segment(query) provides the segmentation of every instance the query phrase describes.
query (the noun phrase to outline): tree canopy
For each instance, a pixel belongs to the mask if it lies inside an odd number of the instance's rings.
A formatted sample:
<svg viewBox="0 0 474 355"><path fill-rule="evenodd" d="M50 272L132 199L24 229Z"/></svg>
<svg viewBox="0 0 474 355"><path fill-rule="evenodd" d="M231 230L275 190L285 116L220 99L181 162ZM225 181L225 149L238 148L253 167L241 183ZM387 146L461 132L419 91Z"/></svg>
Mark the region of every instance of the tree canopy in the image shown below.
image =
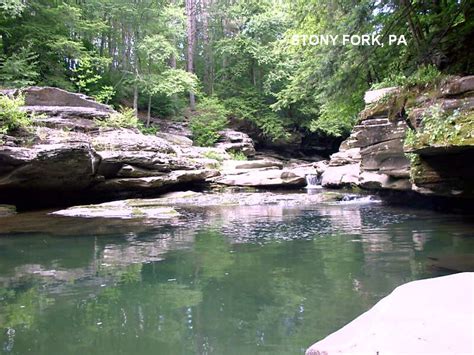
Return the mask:
<svg viewBox="0 0 474 355"><path fill-rule="evenodd" d="M208 97L219 101L225 108L230 122L244 122L253 126L267 139L284 139L293 131L317 132L331 136L344 136L349 132L363 103L363 92L372 87L399 85L410 79L432 71L453 74L473 74L474 68L471 51L474 37L474 4L468 0L357 0L341 1L319 0L92 0L88 1L50 0L0 0L0 85L4 87L22 87L32 85L48 85L88 94L101 101L116 105L125 105L148 112L148 121L152 115L168 118L193 115L195 96L198 103ZM350 45L340 42L328 45L310 45L294 41L295 36L324 35L363 35L379 36L383 45ZM406 38L406 44L388 45L386 40L392 35Z"/></svg>

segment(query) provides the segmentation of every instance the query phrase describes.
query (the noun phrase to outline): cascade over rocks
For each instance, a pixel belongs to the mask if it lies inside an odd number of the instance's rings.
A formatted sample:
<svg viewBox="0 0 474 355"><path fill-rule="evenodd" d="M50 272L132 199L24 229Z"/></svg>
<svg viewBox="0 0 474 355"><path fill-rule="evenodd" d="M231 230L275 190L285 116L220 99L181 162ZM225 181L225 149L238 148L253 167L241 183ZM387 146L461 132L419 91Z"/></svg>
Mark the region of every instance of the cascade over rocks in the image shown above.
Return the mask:
<svg viewBox="0 0 474 355"><path fill-rule="evenodd" d="M355 185L366 189L383 190L415 191L426 195L474 198L474 169L470 163L474 149L474 76L449 78L435 89L421 91L392 88L370 91L365 94L366 108L360 114L358 123L353 129L351 135L341 144L339 152L332 155L328 167L323 174L322 185L329 187L338 187ZM413 142L406 142L406 136L410 130L415 137ZM412 153L410 160L406 153Z"/></svg>

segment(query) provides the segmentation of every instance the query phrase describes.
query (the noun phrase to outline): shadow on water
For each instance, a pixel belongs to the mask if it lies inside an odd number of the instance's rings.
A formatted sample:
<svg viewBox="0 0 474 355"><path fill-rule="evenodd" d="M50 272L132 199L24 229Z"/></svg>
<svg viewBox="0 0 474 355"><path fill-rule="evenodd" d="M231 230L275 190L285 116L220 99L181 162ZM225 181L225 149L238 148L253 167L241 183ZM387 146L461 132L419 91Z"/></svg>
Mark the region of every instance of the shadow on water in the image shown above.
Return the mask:
<svg viewBox="0 0 474 355"><path fill-rule="evenodd" d="M439 275L450 271L432 263L434 258L449 260L451 271L459 253L466 268L474 253L473 227L467 216L446 215L428 211L394 208L367 201L363 203L330 204L308 207L257 206L181 209L182 217L170 221L148 222L133 220L76 219L48 215L44 212L26 213L0 220L0 341L2 353L67 354L253 354L258 353L289 354L302 353L307 346L334 331L370 307L397 286L407 281Z"/></svg>

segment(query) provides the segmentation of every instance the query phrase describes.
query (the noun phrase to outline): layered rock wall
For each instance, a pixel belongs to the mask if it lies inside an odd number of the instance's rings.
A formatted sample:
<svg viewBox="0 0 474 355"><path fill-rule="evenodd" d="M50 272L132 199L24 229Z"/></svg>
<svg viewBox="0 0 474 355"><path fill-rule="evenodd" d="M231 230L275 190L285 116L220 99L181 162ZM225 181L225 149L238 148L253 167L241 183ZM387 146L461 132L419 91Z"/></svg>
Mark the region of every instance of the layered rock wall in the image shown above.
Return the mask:
<svg viewBox="0 0 474 355"><path fill-rule="evenodd" d="M100 128L97 124L97 120L104 120L114 111L108 106L96 102L83 95L70 93L59 89L34 87L24 90L26 105L23 109L30 113L42 113L33 116L34 124L30 132L20 136L0 135L0 201L22 205L67 204L71 198L81 200L97 200L156 194L167 190L176 185L187 183L199 183L218 174L216 170L208 168L198 158L204 158L205 151L193 151L192 143L189 139L164 133L159 136L144 135L136 129ZM6 90L0 93L8 96L18 94L15 90ZM221 149L221 154L226 154L225 150Z"/></svg>
<svg viewBox="0 0 474 355"><path fill-rule="evenodd" d="M464 197L473 198L474 170L471 163L474 150L474 76L450 78L422 89L418 88L405 89L391 88L371 91L366 94L366 109L360 113L358 122L348 139L341 144L339 152L332 155L328 168L323 175L322 186L335 187L354 185L367 189L382 189L419 192L427 195Z"/></svg>

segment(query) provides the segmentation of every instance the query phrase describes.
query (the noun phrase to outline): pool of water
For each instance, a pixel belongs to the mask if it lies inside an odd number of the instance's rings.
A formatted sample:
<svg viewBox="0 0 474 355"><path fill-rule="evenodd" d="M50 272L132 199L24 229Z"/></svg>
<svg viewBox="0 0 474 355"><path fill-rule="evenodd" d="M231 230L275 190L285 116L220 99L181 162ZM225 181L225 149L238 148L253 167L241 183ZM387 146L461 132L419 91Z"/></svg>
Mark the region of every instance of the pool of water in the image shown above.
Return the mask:
<svg viewBox="0 0 474 355"><path fill-rule="evenodd" d="M472 262L474 245L472 217L390 207L377 203L352 203L354 202L304 207L271 206L181 209L182 216L171 221L147 222L132 220L79 219L48 215L44 212L26 213L0 220L0 353L16 354L301 354L309 345L333 332L369 308L399 285L412 280L440 275L450 271L432 267L433 257Z"/></svg>

